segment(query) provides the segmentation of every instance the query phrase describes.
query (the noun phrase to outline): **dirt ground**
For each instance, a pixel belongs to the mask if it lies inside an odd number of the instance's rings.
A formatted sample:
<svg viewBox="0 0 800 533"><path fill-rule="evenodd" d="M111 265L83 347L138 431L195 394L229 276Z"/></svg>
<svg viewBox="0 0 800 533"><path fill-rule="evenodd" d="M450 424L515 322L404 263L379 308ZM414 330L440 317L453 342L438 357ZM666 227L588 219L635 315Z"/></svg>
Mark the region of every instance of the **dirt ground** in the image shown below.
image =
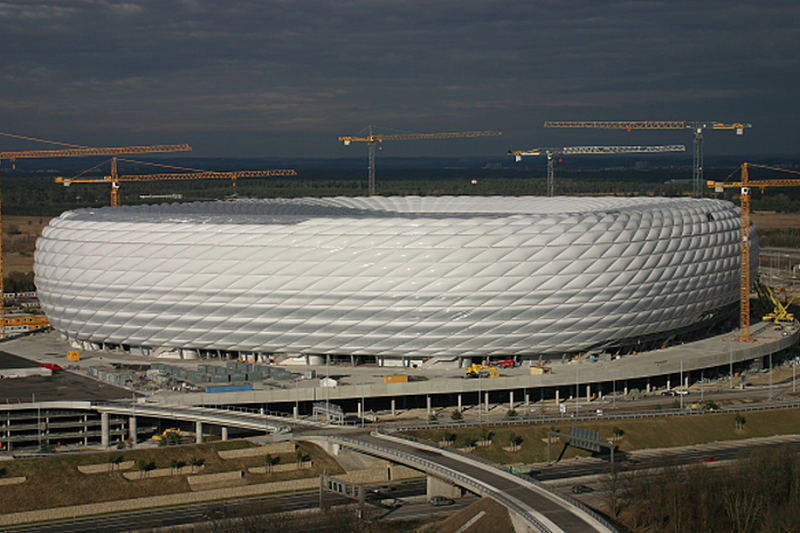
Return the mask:
<svg viewBox="0 0 800 533"><path fill-rule="evenodd" d="M42 230L50 221L50 217L30 216L3 216L2 220L3 240L3 271L5 277L12 272L26 273L33 271L33 256L36 238L41 234Z"/></svg>
<svg viewBox="0 0 800 533"><path fill-rule="evenodd" d="M770 229L796 228L800 228L800 214L796 213L777 213L773 211L756 211L752 213L751 217L757 228Z"/></svg>

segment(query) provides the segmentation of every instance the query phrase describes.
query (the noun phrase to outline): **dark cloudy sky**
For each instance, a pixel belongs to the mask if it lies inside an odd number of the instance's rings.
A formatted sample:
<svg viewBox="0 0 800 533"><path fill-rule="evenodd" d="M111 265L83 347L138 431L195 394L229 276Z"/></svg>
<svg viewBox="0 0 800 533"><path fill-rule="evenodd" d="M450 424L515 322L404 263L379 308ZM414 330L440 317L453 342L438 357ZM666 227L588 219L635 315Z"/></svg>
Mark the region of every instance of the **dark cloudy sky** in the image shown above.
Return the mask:
<svg viewBox="0 0 800 533"><path fill-rule="evenodd" d="M744 121L754 124L741 138L725 131L707 134L706 153L800 153L800 3L794 1L659 1L291 0L77 1L0 0L0 130L95 145L189 142L198 156L275 156L344 157L364 152L364 146L341 147L336 136L357 133L370 123L385 132L421 132L484 129L502 129L504 137L468 140L396 142L385 147L385 155L499 155L511 148L583 143L690 143L690 133L617 133L542 129L543 120L592 119L651 119ZM0 138L0 150L18 146Z"/></svg>

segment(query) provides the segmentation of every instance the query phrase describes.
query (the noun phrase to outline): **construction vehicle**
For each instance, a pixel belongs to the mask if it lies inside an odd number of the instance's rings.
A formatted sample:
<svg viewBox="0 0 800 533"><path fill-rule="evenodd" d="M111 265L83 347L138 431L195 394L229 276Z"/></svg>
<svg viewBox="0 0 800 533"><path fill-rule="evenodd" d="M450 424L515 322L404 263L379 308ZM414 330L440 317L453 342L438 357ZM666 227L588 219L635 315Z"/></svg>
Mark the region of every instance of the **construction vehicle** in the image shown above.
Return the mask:
<svg viewBox="0 0 800 533"><path fill-rule="evenodd" d="M106 155L140 153L159 153L181 151L190 151L192 147L187 144L173 145L156 145L113 147L90 147L30 137L0 131L1 136L27 141L40 142L69 147L65 149L53 150L37 150L0 152L0 162L4 159L10 160L14 169L17 159L34 158L79 157ZM2 320L5 315L4 298L0 296L0 339L5 336L5 327ZM2 231L0 231L0 295L4 295L3 288L2 237ZM0 227L2 223L1 205L2 201L0 198Z"/></svg>
<svg viewBox="0 0 800 533"><path fill-rule="evenodd" d="M700 197L702 193L703 171L703 133L705 129L718 130L730 130L735 131L737 135L742 135L745 128L750 128L751 124L741 123L725 123L717 121L544 121L544 128L580 128L603 129L623 129L629 132L634 129L658 130L669 129L691 129L694 133L693 170L692 184L694 197Z"/></svg>
<svg viewBox="0 0 800 533"><path fill-rule="evenodd" d="M554 197L554 190L555 156L570 155L599 155L606 154L684 152L686 147L682 145L629 146L600 146L580 146L546 147L536 148L524 151L509 151L509 154L514 155L516 162L520 162L524 156L536 156L545 155L547 159L547 197Z"/></svg>
<svg viewBox="0 0 800 533"><path fill-rule="evenodd" d="M757 168L791 174L800 175L800 171L796 171L763 165L744 162L731 173L726 179L730 179L736 172L740 170L740 181L707 181L708 187L712 188L717 192L723 192L725 188L738 188L740 192L741 213L740 232L741 245L740 246L740 342L750 342L750 217L751 187L758 187L763 193L767 187L800 187L800 179L761 179L750 181L749 174L749 166Z"/></svg>
<svg viewBox="0 0 800 533"><path fill-rule="evenodd" d="M478 364L473 364L467 368L465 377L470 378L478 378L489 377L494 378L500 376L500 374L495 366L482 365Z"/></svg>
<svg viewBox="0 0 800 533"><path fill-rule="evenodd" d="M111 195L110 206L120 206L121 202L119 193L120 183L125 182L175 180L222 179L231 180L235 190L236 186L236 180L240 178L283 176L296 176L297 172L293 169L277 169L216 172L203 170L172 166L148 162L137 161L113 157L110 161L110 175L97 178L87 178L79 177L67 178L60 176L55 178L55 182L69 187L73 183L83 184L90 183L106 183L111 184ZM183 173L164 173L119 175L118 170L118 161L136 164L191 171Z"/></svg>
<svg viewBox="0 0 800 533"><path fill-rule="evenodd" d="M152 439L156 441L169 440L171 434L176 436L174 437L180 438L181 432L179 428L167 428L160 434L152 435Z"/></svg>
<svg viewBox="0 0 800 533"><path fill-rule="evenodd" d="M774 322L775 325L780 326L794 322L794 314L789 312L789 306L793 304L796 298L794 297L787 299L784 303L780 300L771 287L763 283L760 279L756 279L755 286L761 302L766 309L772 307L772 311L767 312L762 316L762 320Z"/></svg>
<svg viewBox="0 0 800 533"><path fill-rule="evenodd" d="M487 365L490 366L505 368L514 368L516 365L514 359L504 359L502 360L497 360L488 362Z"/></svg>
<svg viewBox="0 0 800 533"><path fill-rule="evenodd" d="M376 194L375 177L375 145L386 141L422 140L441 139L466 138L489 136L498 136L503 134L499 131L466 131L427 133L391 134L374 134L372 126L368 126L368 133L366 137L350 136L342 136L338 138L345 146L349 146L353 142L366 142L368 146L368 167L369 171L368 184L368 194L371 196Z"/></svg>

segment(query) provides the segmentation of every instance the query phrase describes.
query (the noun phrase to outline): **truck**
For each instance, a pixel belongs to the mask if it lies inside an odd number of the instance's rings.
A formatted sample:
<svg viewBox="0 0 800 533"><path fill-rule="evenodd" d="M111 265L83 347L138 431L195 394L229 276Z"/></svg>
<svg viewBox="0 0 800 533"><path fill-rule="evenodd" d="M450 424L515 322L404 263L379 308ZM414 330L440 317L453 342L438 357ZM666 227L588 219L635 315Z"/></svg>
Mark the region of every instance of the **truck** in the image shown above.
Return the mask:
<svg viewBox="0 0 800 533"><path fill-rule="evenodd" d="M482 365L477 364L473 364L467 368L465 377L469 378L492 377L492 378L501 376L496 367L492 366Z"/></svg>

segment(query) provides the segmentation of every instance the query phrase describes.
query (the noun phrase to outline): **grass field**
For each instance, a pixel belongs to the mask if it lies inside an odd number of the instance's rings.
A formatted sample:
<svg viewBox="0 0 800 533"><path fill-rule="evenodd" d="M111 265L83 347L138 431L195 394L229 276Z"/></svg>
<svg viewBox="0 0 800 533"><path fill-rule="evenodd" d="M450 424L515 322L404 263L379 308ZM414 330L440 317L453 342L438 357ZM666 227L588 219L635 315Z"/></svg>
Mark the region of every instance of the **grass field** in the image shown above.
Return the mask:
<svg viewBox="0 0 800 533"><path fill-rule="evenodd" d="M565 422L553 426L535 425L489 428L493 433L491 445L484 448L476 447L472 453L503 464L543 462L547 460L546 439L548 430L554 429L563 432L568 432L571 425L600 431L600 440L609 441L614 435L614 427L623 431L621 439L617 441L619 450L628 451L652 448L684 446L719 441L800 433L800 409L781 409L744 414L746 420L742 430L736 430L735 414L692 415L640 420L602 421L572 424ZM408 432L414 436L439 442L447 431L456 434L455 447L465 447L470 440L481 440L482 429L476 428L466 428L462 430L424 430ZM523 437L522 448L516 452L509 452L502 448L509 447L511 434ZM586 456L590 453L569 447L564 457ZM562 445L558 444L554 448L557 454Z"/></svg>
<svg viewBox="0 0 800 533"><path fill-rule="evenodd" d="M185 473L190 473L190 468L183 468L184 475L127 481L119 471L112 471L110 461L121 456L125 460L152 462L159 468L168 468L172 459L188 464L193 457L203 460L202 474L236 470L244 470L247 484L252 484L319 476L323 469L333 474L344 472L336 462L315 445L300 442L300 450L312 458L312 469L266 474L252 474L246 471L248 467L265 465L263 456L223 460L216 451L252 446L248 441L238 440L188 446L177 446L83 454L57 454L48 457L1 462L0 468L6 470L2 477L26 476L28 480L20 485L0 486L0 513L18 512L38 509L186 492L190 490ZM76 466L102 463L109 462L109 472L100 474L81 474ZM281 464L296 462L296 454L277 454Z"/></svg>

